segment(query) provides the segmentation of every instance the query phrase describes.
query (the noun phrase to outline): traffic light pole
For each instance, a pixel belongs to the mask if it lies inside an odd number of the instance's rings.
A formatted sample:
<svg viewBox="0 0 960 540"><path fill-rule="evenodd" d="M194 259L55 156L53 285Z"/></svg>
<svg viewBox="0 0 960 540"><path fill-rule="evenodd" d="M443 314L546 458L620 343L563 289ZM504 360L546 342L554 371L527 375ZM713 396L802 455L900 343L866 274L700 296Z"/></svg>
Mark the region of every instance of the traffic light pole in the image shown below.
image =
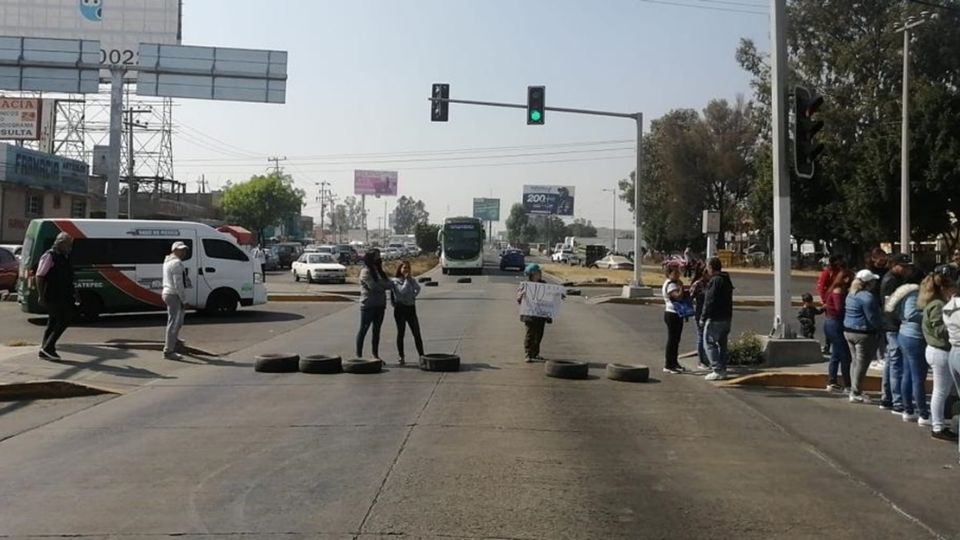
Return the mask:
<svg viewBox="0 0 960 540"><path fill-rule="evenodd" d="M642 236L642 217L640 213L640 174L642 161L643 113L624 113L586 109L544 106L544 110L556 112L631 119L635 121L637 130L636 165L636 172L634 180L634 204L635 226L634 251L634 272L633 279L630 285L624 287L624 297L630 297L652 296L652 290L643 283L642 270L641 240ZM527 105L511 103L470 100L431 97L427 99L433 103L440 102L493 107L527 109Z"/></svg>
<svg viewBox="0 0 960 540"><path fill-rule="evenodd" d="M791 276L791 222L790 179L787 163L787 103L786 82L787 70L786 0L771 0L772 68L772 124L774 211L774 281L775 318L772 337L789 339L796 337L791 327L788 312L791 308L790 280Z"/></svg>

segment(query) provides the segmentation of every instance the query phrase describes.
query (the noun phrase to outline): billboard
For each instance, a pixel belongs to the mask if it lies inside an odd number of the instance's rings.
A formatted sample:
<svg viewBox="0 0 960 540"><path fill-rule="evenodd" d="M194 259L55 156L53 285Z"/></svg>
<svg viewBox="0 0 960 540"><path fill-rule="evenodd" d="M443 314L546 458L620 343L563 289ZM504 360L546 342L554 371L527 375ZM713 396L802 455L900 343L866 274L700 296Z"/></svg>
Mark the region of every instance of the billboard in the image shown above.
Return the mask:
<svg viewBox="0 0 960 540"><path fill-rule="evenodd" d="M395 171L377 171L355 170L354 187L356 195L395 196L398 194L398 173Z"/></svg>
<svg viewBox="0 0 960 540"><path fill-rule="evenodd" d="M100 63L106 65L137 65L139 43L179 44L181 40L181 0L4 0L0 15L0 35L8 36L100 40Z"/></svg>
<svg viewBox="0 0 960 540"><path fill-rule="evenodd" d="M0 145L0 183L10 183L30 188L43 189L86 195L88 190L88 165L83 162L43 153L12 145Z"/></svg>
<svg viewBox="0 0 960 540"><path fill-rule="evenodd" d="M483 221L500 221L500 199L484 198L473 198L473 217L477 218Z"/></svg>
<svg viewBox="0 0 960 540"><path fill-rule="evenodd" d="M0 140L36 140L40 138L40 126L42 103L40 99L27 99L0 97Z"/></svg>
<svg viewBox="0 0 960 540"><path fill-rule="evenodd" d="M568 216L574 216L575 186L525 185L523 189L523 202L524 210L529 214Z"/></svg>

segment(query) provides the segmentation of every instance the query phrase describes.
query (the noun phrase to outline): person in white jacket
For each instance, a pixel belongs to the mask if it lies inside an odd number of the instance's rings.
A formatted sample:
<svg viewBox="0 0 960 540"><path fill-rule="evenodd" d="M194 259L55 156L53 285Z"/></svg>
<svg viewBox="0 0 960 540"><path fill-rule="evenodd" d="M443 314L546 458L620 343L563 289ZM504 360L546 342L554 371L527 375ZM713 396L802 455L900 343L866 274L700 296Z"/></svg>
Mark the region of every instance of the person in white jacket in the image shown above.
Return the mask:
<svg viewBox="0 0 960 540"><path fill-rule="evenodd" d="M163 283L162 298L167 308L168 317L163 352L163 358L170 360L178 360L182 358L176 351L179 341L179 333L184 323L187 281L186 270L182 262L188 255L190 249L182 240L173 243L170 256L168 255L163 265Z"/></svg>
<svg viewBox="0 0 960 540"><path fill-rule="evenodd" d="M954 289L953 297L943 306L943 320L946 326L951 347L949 358L949 367L955 385L960 393L960 289L956 288L956 284L960 281L960 271L953 267L947 267L941 276L946 287Z"/></svg>

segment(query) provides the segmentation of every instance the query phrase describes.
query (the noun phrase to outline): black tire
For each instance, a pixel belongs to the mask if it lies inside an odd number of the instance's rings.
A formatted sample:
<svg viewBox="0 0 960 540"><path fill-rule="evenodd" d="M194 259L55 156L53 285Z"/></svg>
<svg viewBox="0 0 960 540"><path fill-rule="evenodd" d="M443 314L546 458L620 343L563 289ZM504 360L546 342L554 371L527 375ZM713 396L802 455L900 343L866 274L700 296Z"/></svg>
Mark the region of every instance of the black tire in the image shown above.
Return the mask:
<svg viewBox="0 0 960 540"><path fill-rule="evenodd" d="M588 378L589 370L589 365L584 362L561 360L547 360L545 364L545 374L550 377L568 379L584 379Z"/></svg>
<svg viewBox="0 0 960 540"><path fill-rule="evenodd" d="M79 305L77 310L78 316L82 321L89 322L97 322L104 310L104 304L102 298L96 293L89 291L83 291L79 293Z"/></svg>
<svg viewBox="0 0 960 540"><path fill-rule="evenodd" d="M582 296L582 290L578 289L570 289L566 291L567 296Z"/></svg>
<svg viewBox="0 0 960 540"><path fill-rule="evenodd" d="M342 360L340 356L317 355L311 355L300 359L299 364L299 371L303 373L316 374L334 374L342 372Z"/></svg>
<svg viewBox="0 0 960 540"><path fill-rule="evenodd" d="M235 291L226 289L221 289L213 292L208 298L205 312L209 315L216 316L233 314L238 310L239 298Z"/></svg>
<svg viewBox="0 0 960 540"><path fill-rule="evenodd" d="M306 276L306 281L308 284L312 284L313 282L313 277L311 271L308 270Z"/></svg>
<svg viewBox="0 0 960 540"><path fill-rule="evenodd" d="M458 284L468 284L472 283L472 278L466 277L462 278L458 278L457 281Z"/></svg>
<svg viewBox="0 0 960 540"><path fill-rule="evenodd" d="M435 372L454 372L459 371L460 365L460 356L449 354L427 354L420 357L419 362L420 369L424 371Z"/></svg>
<svg viewBox="0 0 960 540"><path fill-rule="evenodd" d="M443 275L448 275L449 273L449 269L443 267L441 271Z"/></svg>
<svg viewBox="0 0 960 540"><path fill-rule="evenodd" d="M293 273L295 282L299 282L300 280L300 278L298 274L294 271Z"/></svg>
<svg viewBox="0 0 960 540"><path fill-rule="evenodd" d="M593 269L597 269L599 268L598 265L594 264L590 264L588 268Z"/></svg>
<svg viewBox="0 0 960 540"><path fill-rule="evenodd" d="M425 283L432 281L432 278L428 277L420 277L419 279L418 277L418 282L422 284Z"/></svg>
<svg viewBox="0 0 960 540"><path fill-rule="evenodd" d="M439 285L438 282L434 281L431 281L424 283L424 286L427 287L436 287Z"/></svg>
<svg viewBox="0 0 960 540"><path fill-rule="evenodd" d="M642 365L610 364L606 365L606 375L608 379L625 382L649 382L649 367Z"/></svg>
<svg viewBox="0 0 960 540"><path fill-rule="evenodd" d="M297 372L299 368L300 355L296 354L274 353L255 356L254 371L265 373L290 373Z"/></svg>
<svg viewBox="0 0 960 540"><path fill-rule="evenodd" d="M380 373L384 363L380 360L350 359L342 362L342 368L344 373L361 374L369 374Z"/></svg>

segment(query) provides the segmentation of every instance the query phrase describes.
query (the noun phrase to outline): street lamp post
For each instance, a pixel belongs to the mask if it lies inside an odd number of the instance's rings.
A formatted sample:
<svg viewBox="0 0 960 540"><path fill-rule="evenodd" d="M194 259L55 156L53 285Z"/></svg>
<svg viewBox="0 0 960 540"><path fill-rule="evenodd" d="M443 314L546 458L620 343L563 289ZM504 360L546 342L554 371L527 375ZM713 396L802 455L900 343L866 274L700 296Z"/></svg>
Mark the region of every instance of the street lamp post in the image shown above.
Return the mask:
<svg viewBox="0 0 960 540"><path fill-rule="evenodd" d="M904 23L895 26L894 31L903 33L903 61L901 139L901 199L900 218L901 222L900 241L900 252L909 254L911 250L910 199L910 163L909 102L909 90L910 76L909 63L910 53L909 48L912 29L938 17L936 13L922 11L918 17L908 17Z"/></svg>
<svg viewBox="0 0 960 540"><path fill-rule="evenodd" d="M613 194L613 231L612 235L613 239L612 244L612 252L617 252L617 231L616 214L617 188L605 188L601 190L604 192L609 192Z"/></svg>

